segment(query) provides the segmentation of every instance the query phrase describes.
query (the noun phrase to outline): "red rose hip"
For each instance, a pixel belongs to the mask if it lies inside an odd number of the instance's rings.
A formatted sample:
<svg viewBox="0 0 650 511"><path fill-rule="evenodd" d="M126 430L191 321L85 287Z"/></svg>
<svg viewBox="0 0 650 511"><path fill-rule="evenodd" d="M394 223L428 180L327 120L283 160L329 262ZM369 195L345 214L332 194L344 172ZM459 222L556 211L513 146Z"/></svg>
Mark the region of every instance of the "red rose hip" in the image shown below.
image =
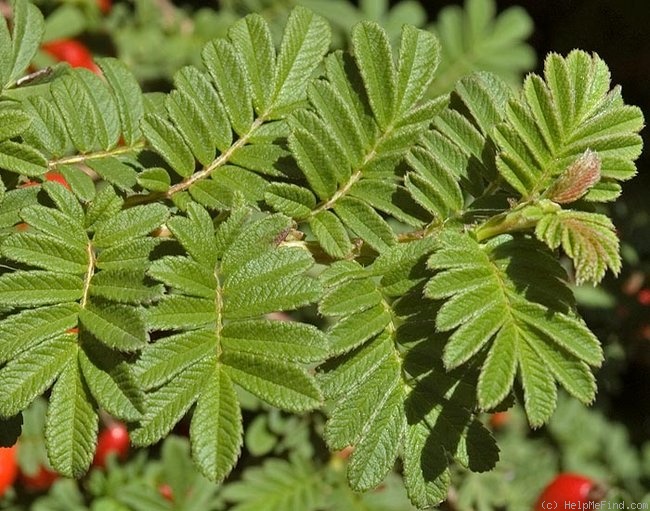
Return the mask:
<svg viewBox="0 0 650 511"><path fill-rule="evenodd" d="M535 511L547 511L557 504L557 509L566 509L566 506L572 505L585 504L598 500L602 497L602 489L592 480L582 475L570 473L562 473L549 483L540 495L534 507Z"/></svg>
<svg viewBox="0 0 650 511"><path fill-rule="evenodd" d="M98 74L99 70L94 62L92 55L85 45L73 39L61 39L42 44L42 50L50 55L57 60L67 62L73 67L81 67L86 68Z"/></svg>
<svg viewBox="0 0 650 511"><path fill-rule="evenodd" d="M16 456L16 445L8 448L0 448L0 498L4 495L9 488L13 486L18 474L18 468Z"/></svg>
<svg viewBox="0 0 650 511"><path fill-rule="evenodd" d="M119 459L124 460L128 454L130 443L129 433L125 425L119 422L115 422L100 432L98 439L97 447L93 461L93 465L97 467L105 467L108 456L112 453L115 453Z"/></svg>
<svg viewBox="0 0 650 511"><path fill-rule="evenodd" d="M40 466L38 470L35 474L29 475L25 473L21 473L20 480L25 489L36 492L41 492L49 489L52 485L59 477L57 473L47 469L43 466Z"/></svg>

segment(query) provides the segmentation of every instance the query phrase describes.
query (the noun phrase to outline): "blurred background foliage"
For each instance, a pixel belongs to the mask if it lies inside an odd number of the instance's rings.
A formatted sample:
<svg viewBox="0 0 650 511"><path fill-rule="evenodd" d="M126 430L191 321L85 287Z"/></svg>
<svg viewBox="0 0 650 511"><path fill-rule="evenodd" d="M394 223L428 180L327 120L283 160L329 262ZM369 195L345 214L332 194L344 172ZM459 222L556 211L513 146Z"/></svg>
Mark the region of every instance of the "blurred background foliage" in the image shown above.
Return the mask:
<svg viewBox="0 0 650 511"><path fill-rule="evenodd" d="M544 56L551 51L567 54L573 47L598 53L611 68L613 83L621 84L625 101L650 113L650 87L647 76L650 68L650 11L647 0L470 0L466 1L416 0L222 0L218 2L154 0L115 1L105 0L36 0L47 17L46 42L70 37L82 41L97 55L117 56L130 66L146 91L169 90L173 73L186 64L200 65L200 50L206 41L224 35L233 21L250 12L262 13L272 24L277 38L290 9L299 2L327 17L333 28L334 47L346 48L350 26L362 18L380 21L395 41L404 22L437 32L445 52L431 96L447 92L459 77L476 69L494 71L515 87L527 71L541 71ZM599 393L594 406L588 409L569 399L562 399L549 426L531 432L517 404L504 415L485 417L498 437L502 458L494 471L483 475L457 470L452 494L443 507L453 510L530 509L541 489L560 471L575 471L596 479L608 489L607 500L633 502L650 501L650 199L650 153L647 149L638 163L639 175L625 186L622 198L610 210L622 240L624 267L619 278L609 276L601 286L575 288L582 314L605 347L606 361L598 376ZM290 416L262 406L254 397L241 396L246 407L246 451L242 461L224 486L218 488L200 477L190 463L183 423L161 446L133 453L126 464L111 458L105 470L95 469L81 482L58 479L50 490L33 491L19 484L0 501L0 508L43 511L97 510L102 511L186 509L252 511L327 510L410 511L397 470L378 490L363 496L350 492L344 480L347 452L328 454L321 438L323 417L319 412L305 417ZM42 402L27 415L20 465L24 469L47 463L39 437L42 420ZM52 57L42 51L33 63L36 68L52 64ZM312 310L304 312L306 320L317 321ZM650 142L647 128L642 132L648 149Z"/></svg>

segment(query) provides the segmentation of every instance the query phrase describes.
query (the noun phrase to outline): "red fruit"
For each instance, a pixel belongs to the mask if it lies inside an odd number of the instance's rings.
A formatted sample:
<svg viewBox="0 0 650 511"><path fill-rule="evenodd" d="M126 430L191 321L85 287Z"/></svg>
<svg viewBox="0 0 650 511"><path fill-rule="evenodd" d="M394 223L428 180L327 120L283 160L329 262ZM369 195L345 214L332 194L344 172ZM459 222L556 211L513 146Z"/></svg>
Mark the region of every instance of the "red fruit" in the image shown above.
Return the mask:
<svg viewBox="0 0 650 511"><path fill-rule="evenodd" d="M105 467L108 456L112 453L115 453L119 459L124 460L128 454L130 443L129 433L125 425L119 422L115 422L99 433L98 442L93 463L97 467Z"/></svg>
<svg viewBox="0 0 650 511"><path fill-rule="evenodd" d="M643 288L638 292L637 296L637 300L641 305L646 306L650 306L650 288Z"/></svg>
<svg viewBox="0 0 650 511"><path fill-rule="evenodd" d="M99 75L99 70L94 62L91 54L85 45L73 39L61 39L42 44L42 50L49 54L57 60L67 62L73 67L80 67L87 68Z"/></svg>
<svg viewBox="0 0 650 511"><path fill-rule="evenodd" d="M97 0L97 4L100 10L103 14L107 14L111 11L112 7L112 0Z"/></svg>
<svg viewBox="0 0 650 511"><path fill-rule="evenodd" d="M25 473L21 473L20 480L24 487L28 490L38 492L44 491L50 488L54 482L60 476L55 472L51 471L40 465L38 472L32 475L29 475Z"/></svg>
<svg viewBox="0 0 650 511"><path fill-rule="evenodd" d="M588 478L578 474L566 473L561 473L543 490L535 505L535 511L547 511L550 509L582 509L579 504L586 505L591 502L599 501L602 496L602 489L595 482Z"/></svg>
<svg viewBox="0 0 650 511"><path fill-rule="evenodd" d="M0 498L5 494L7 489L13 486L18 474L18 467L16 457L16 445L8 448L0 448Z"/></svg>
<svg viewBox="0 0 650 511"><path fill-rule="evenodd" d="M492 429L497 430L504 427L508 423L510 419L509 414L506 410L501 412L496 412L491 414L489 419L489 423Z"/></svg>
<svg viewBox="0 0 650 511"><path fill-rule="evenodd" d="M58 182L59 183L69 190L70 187L67 181L63 175L57 172L53 171L48 171L43 176L46 181ZM41 183L35 181L30 180L19 186L22 188L40 185Z"/></svg>
<svg viewBox="0 0 650 511"><path fill-rule="evenodd" d="M162 484L158 487L158 491L162 497L171 502L172 501L174 500L174 497L172 488L167 484Z"/></svg>
<svg viewBox="0 0 650 511"><path fill-rule="evenodd" d="M57 182L59 183L69 190L70 190L70 187L67 181L63 175L57 172L51 171L47 171L44 176L47 182L48 181Z"/></svg>

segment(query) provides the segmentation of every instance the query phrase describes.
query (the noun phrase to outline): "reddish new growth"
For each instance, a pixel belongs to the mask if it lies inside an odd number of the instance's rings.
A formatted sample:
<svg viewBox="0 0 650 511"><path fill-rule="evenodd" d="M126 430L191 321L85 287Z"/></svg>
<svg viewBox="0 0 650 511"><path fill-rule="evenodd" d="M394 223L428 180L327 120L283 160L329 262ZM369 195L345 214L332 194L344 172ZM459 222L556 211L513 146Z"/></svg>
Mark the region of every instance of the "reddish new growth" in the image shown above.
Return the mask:
<svg viewBox="0 0 650 511"><path fill-rule="evenodd" d="M600 180L601 161L597 153L588 149L560 175L547 192L548 198L559 204L564 204L573 202L577 200L587 193L590 188Z"/></svg>

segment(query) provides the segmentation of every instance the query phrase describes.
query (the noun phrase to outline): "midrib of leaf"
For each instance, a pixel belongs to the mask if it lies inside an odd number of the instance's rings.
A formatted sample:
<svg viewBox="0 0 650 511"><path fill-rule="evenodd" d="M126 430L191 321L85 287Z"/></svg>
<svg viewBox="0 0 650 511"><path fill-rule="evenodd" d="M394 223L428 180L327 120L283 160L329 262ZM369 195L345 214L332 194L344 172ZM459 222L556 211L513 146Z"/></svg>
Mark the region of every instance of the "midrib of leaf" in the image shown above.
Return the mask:
<svg viewBox="0 0 650 511"><path fill-rule="evenodd" d="M83 292L80 304L82 308L86 307L88 301L91 282L95 272L95 268L96 258L94 249L91 242L88 243L86 248L88 256L88 266L84 278Z"/></svg>
<svg viewBox="0 0 650 511"><path fill-rule="evenodd" d="M48 170L55 170L60 165L71 165L79 163L83 163L87 161L125 154L140 150L145 148L145 141L141 141L129 146L122 146L106 151L99 151L91 153L73 155L51 160L48 161Z"/></svg>
<svg viewBox="0 0 650 511"><path fill-rule="evenodd" d="M217 360L219 359L222 353L221 340L221 335L223 327L223 307L222 288L219 277L218 267L215 265L214 276L217 283L215 295L216 326L216 337L217 341L216 346L216 352Z"/></svg>
<svg viewBox="0 0 650 511"><path fill-rule="evenodd" d="M266 112L254 120L249 131L242 136L217 158L202 170L193 174L183 181L169 188L165 195L168 198L191 187L194 183L210 176L215 171L227 163L235 151L247 144L249 140L254 134L257 129L265 122L273 106Z"/></svg>
<svg viewBox="0 0 650 511"><path fill-rule="evenodd" d="M511 303L510 294L504 281L503 274L493 261L485 254L484 254L488 259L489 266L499 286L503 303L506 304L507 316L508 316L507 320L504 320L504 324L507 322L515 327L519 331L516 319L512 313L513 308Z"/></svg>
<svg viewBox="0 0 650 511"><path fill-rule="evenodd" d="M377 155L377 149L392 132L395 126L395 120L376 140L374 145L365 157L357 169L352 174L349 180L332 195L332 197L315 208L304 220L307 221L323 211L333 208L336 203L347 194L354 184L360 180L363 176L363 170Z"/></svg>

